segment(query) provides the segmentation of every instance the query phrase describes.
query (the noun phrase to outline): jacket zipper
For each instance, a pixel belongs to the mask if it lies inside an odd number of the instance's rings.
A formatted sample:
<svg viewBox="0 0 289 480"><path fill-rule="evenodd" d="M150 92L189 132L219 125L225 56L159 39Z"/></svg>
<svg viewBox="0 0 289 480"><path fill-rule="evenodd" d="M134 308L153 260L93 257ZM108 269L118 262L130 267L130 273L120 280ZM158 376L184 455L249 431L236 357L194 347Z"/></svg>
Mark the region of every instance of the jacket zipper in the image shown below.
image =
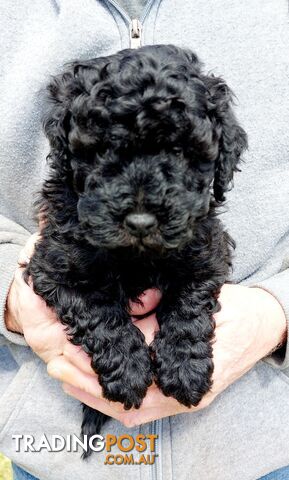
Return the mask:
<svg viewBox="0 0 289 480"><path fill-rule="evenodd" d="M155 455L155 461L154 463L151 467L151 476L150 474L151 480L161 480L162 478L162 466L161 449L162 427L162 420L160 419L152 422L151 421L150 428L150 433L154 435L157 435Z"/></svg>
<svg viewBox="0 0 289 480"><path fill-rule="evenodd" d="M153 4L154 0L148 0L143 12L139 19L135 18L132 20L124 9L120 7L116 0L105 0L109 3L114 6L114 7L121 15L125 21L129 29L130 39L130 48L139 48L142 44L142 40L143 24Z"/></svg>
<svg viewBox="0 0 289 480"><path fill-rule="evenodd" d="M155 0L148 0L143 12L139 19L131 19L128 15L125 10L120 7L116 0L105 0L109 3L118 11L125 21L129 29L130 37L130 48L139 48L142 44L142 40L143 24ZM151 480L162 480L162 461L161 457L162 447L162 419L150 422L150 432L155 435L157 435L156 448L155 455L158 455L155 459L155 463L151 465L150 474Z"/></svg>
<svg viewBox="0 0 289 480"><path fill-rule="evenodd" d="M130 48L135 49L140 47L142 43L142 36L141 38L142 30L142 25L138 19L132 19L131 23L130 34Z"/></svg>

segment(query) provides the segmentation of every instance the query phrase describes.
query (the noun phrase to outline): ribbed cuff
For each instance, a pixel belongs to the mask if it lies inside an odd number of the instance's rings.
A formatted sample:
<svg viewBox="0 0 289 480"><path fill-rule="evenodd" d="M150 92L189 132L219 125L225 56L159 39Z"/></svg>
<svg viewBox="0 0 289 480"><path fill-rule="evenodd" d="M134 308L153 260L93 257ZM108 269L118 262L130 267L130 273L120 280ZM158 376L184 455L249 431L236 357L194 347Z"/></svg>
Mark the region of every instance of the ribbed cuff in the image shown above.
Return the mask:
<svg viewBox="0 0 289 480"><path fill-rule="evenodd" d="M278 300L282 307L284 311L286 317L287 325L287 340L286 344L274 352L269 356L263 359L268 363L273 366L283 370L289 367L289 271L288 269L266 280L254 285L254 287L262 288L274 296Z"/></svg>
<svg viewBox="0 0 289 480"><path fill-rule="evenodd" d="M16 333L10 332L6 327L4 319L4 312L6 304L6 301L10 286L13 279L15 270L17 266L17 262L19 255L20 251L23 247L13 244L2 244L0 247L0 286L1 284L0 293L0 335L3 335L8 340L13 343L21 345L27 346L26 342L23 335Z"/></svg>

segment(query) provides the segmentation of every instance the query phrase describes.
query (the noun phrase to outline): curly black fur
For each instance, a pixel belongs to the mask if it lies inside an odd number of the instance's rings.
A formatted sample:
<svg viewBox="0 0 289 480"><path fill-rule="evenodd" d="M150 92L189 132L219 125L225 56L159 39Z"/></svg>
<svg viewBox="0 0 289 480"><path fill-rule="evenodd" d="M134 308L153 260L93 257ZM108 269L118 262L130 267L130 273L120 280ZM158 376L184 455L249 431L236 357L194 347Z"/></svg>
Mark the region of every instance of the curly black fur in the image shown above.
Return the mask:
<svg viewBox="0 0 289 480"><path fill-rule="evenodd" d="M216 215L216 207L223 201L247 141L245 132L238 124L232 110L232 93L223 79L205 75L196 54L170 45L157 45L122 51L114 55L69 65L65 73L54 78L48 88L51 106L44 122L44 129L50 143L50 176L44 183L38 210L43 226L42 235L26 272L26 277L32 276L35 292L43 297L49 306L54 307L72 342L81 346L90 356L106 399L122 402L127 410L140 405L153 378L165 395L174 397L185 406L197 405L211 386L214 325L212 315L219 308L217 299L221 287L228 277L233 243ZM129 299L135 300L147 288L159 288L162 293L162 300L156 312L160 329L149 349L145 343L143 334L130 322ZM105 417L85 406L82 433L91 435L101 428Z"/></svg>

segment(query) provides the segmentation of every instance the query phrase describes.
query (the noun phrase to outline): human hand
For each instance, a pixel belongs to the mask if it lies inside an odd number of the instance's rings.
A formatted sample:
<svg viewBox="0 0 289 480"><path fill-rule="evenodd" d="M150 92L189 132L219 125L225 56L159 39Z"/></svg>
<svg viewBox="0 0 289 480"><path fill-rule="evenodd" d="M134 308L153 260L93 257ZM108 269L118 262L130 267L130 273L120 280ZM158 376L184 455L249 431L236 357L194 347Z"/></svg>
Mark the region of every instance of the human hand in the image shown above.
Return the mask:
<svg viewBox="0 0 289 480"><path fill-rule="evenodd" d="M90 366L90 359L80 347L76 347L71 344L68 339L65 331L65 327L59 322L53 309L48 308L44 300L39 296L35 294L31 284L26 284L23 278L24 269L33 253L35 244L40 237L40 234L34 234L29 239L20 254L18 261L18 267L15 272L14 278L10 287L7 300L5 312L5 322L8 330L23 334L28 344L37 355L48 364L48 371L50 371L52 365L65 359L69 373L73 367L77 379L81 379L81 369L88 370L93 381L97 383L97 378ZM157 305L160 297L160 293L156 289L148 295L143 295L144 307L135 304L134 311L135 315L147 311L153 310ZM152 329L154 322L143 322L143 329L147 328L146 334L149 342L152 340L154 332ZM69 376L66 376L65 381L69 381ZM71 365L68 359L72 357Z"/></svg>
<svg viewBox="0 0 289 480"><path fill-rule="evenodd" d="M83 351L80 347L76 347L71 344L68 339L65 331L65 327L59 322L53 309L48 308L44 300L39 296L35 294L31 284L27 285L23 278L24 269L33 253L35 244L40 237L40 234L33 234L28 240L25 246L20 253L18 261L18 267L15 272L14 278L10 287L7 300L5 312L5 322L8 330L23 334L28 344L37 355L48 364L48 369L50 369L50 364L55 358L57 362L65 357L68 362L71 356L77 372L76 378L81 375L81 371L78 365L84 369L84 371L88 370L93 376L93 380L96 381L96 376L90 366L90 359ZM144 306L134 305L134 314L136 315L153 310L158 304L160 297L160 293L156 290L152 290L149 295L143 295ZM143 322L142 328L147 330L145 333L149 342L151 342L154 332L152 328L154 323L157 325L156 319L155 322Z"/></svg>
<svg viewBox="0 0 289 480"><path fill-rule="evenodd" d="M225 284L221 290L219 301L222 308L215 316L216 326L213 348L214 371L213 376L213 383L211 391L205 395L199 405L189 409L180 404L173 398L164 396L160 390L153 384L149 389L139 410L124 411L122 404L108 401L102 397L101 388L93 371L90 366L90 360L82 350L68 343L64 350L64 354L53 359L48 365L48 371L50 375L63 381L65 391L86 404L120 421L128 427L180 413L196 411L209 405L222 391L252 368L256 362L267 355L286 339L286 319L282 308L277 300L269 293L259 288L250 288L237 285ZM148 344L151 342L158 327L155 315L134 322L144 333ZM160 298L156 291L148 291L143 298L143 307L132 305L132 313L136 315L151 311L153 306L157 304Z"/></svg>

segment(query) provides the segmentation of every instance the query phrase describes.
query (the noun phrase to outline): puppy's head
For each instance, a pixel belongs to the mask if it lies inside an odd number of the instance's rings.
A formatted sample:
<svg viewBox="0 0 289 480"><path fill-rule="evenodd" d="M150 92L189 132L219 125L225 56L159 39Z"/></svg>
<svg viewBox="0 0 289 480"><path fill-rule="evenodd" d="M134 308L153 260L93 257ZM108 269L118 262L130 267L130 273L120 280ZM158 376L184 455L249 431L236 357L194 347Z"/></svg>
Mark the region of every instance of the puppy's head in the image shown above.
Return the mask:
<svg viewBox="0 0 289 480"><path fill-rule="evenodd" d="M222 202L247 142L245 132L238 124L231 108L232 95L230 90L222 79L204 75L197 57L191 52L169 45L143 47L138 50L125 50L113 55L70 65L65 73L54 78L48 88L51 106L43 125L51 146L50 160L57 177L65 180L69 199L73 195L77 211L77 234L93 245L106 248L133 247L148 251L180 248L193 237L197 220L207 215L213 194L217 202Z"/></svg>

